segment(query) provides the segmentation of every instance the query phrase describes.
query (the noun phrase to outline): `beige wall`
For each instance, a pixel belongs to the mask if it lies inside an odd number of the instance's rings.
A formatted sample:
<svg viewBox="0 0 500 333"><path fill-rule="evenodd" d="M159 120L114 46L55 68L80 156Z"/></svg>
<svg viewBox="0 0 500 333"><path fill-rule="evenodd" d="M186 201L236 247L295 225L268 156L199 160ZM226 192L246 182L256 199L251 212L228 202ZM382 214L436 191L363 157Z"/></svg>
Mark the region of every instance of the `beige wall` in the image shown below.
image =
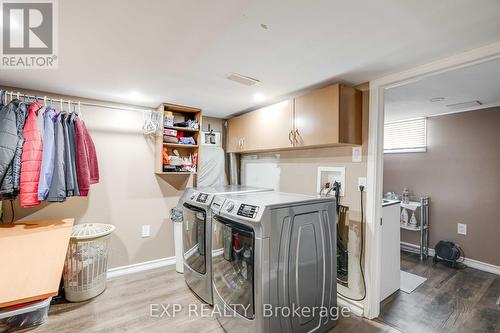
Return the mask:
<svg viewBox="0 0 500 333"><path fill-rule="evenodd" d="M427 123L428 149L427 153L397 154L384 154L384 192L389 191L401 192L404 187L408 187L415 194L430 194L430 247L434 247L439 240L449 240L457 243L464 249L466 257L500 266L498 243L500 239L500 215L498 210L500 194L500 151L498 147L500 140L500 107L429 118ZM418 244L417 235L409 231L402 231L402 241ZM457 226L458 222L467 224L467 236L457 234Z"/></svg>
<svg viewBox="0 0 500 333"><path fill-rule="evenodd" d="M35 220L39 219L72 217L76 218L76 223L92 222L111 223L117 227L112 239L110 267L122 266L167 257L174 256L173 233L172 224L169 219L169 210L176 205L185 187L191 185L190 176L158 176L154 174L154 143L152 139L143 135L141 130L143 119L142 113L136 112L89 107L82 107L83 117L94 141L98 155L100 172L100 183L92 186L88 198L77 197L68 199L65 203L44 204L39 207L27 209L21 208L15 203L16 219ZM151 225L151 238L141 238L141 225ZM5 207L6 219L10 220L10 206ZM36 93L41 96L48 95L57 98L60 96L45 93ZM108 102L90 101L107 104L113 104ZM72 100L85 100L72 97ZM21 89L13 88L15 92Z"/></svg>

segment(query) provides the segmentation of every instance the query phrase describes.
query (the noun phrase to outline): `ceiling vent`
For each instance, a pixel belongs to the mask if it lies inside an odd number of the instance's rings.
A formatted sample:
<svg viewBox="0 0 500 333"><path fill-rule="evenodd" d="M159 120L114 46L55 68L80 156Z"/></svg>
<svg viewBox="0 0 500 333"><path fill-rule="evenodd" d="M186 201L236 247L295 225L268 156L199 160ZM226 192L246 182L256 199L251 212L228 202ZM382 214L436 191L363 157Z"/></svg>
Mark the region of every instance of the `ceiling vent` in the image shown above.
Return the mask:
<svg viewBox="0 0 500 333"><path fill-rule="evenodd" d="M484 103L480 103L482 102L475 100L477 101L471 101L447 105L445 106L452 110L458 110L471 108L480 106Z"/></svg>
<svg viewBox="0 0 500 333"><path fill-rule="evenodd" d="M257 84L261 82L260 81L254 78L235 73L232 73L228 75L227 78L228 79L237 83L242 84L248 86L252 86Z"/></svg>

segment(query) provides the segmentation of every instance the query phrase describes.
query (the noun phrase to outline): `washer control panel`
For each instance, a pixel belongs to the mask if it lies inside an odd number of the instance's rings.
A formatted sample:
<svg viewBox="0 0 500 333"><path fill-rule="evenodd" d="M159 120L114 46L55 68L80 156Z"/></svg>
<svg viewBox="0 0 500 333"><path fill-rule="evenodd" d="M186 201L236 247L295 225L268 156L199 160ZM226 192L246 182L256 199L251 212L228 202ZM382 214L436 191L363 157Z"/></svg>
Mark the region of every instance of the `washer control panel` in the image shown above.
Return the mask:
<svg viewBox="0 0 500 333"><path fill-rule="evenodd" d="M241 204L238 209L237 214L237 215L249 218L255 218L259 210L259 208L260 207L251 205L245 204Z"/></svg>
<svg viewBox="0 0 500 333"><path fill-rule="evenodd" d="M196 201L200 203L207 203L208 197L209 199L209 194L205 193L199 193L197 198Z"/></svg>

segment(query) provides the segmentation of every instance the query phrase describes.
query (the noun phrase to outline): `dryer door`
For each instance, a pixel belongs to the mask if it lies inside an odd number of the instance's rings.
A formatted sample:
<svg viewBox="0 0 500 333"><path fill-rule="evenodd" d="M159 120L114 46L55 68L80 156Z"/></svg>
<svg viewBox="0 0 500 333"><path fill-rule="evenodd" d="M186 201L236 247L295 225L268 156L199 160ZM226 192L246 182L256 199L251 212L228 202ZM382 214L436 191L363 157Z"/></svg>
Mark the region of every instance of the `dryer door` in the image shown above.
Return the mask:
<svg viewBox="0 0 500 333"><path fill-rule="evenodd" d="M195 271L201 274L206 274L205 239L206 210L196 207L187 203L183 203L183 242L184 262Z"/></svg>
<svg viewBox="0 0 500 333"><path fill-rule="evenodd" d="M213 246L212 257L213 284L215 290L219 295L227 306L240 315L249 319L254 319L254 252L255 240L253 230L249 228L214 214L212 222L213 224L212 242Z"/></svg>

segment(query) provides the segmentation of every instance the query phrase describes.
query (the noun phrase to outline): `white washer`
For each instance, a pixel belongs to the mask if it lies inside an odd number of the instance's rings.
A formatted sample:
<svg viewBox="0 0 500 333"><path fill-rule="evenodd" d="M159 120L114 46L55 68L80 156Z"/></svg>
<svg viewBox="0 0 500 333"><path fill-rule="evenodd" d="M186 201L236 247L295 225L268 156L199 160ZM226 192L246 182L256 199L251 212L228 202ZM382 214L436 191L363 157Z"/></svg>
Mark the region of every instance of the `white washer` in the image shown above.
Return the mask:
<svg viewBox="0 0 500 333"><path fill-rule="evenodd" d="M212 247L211 243L212 223L212 218L210 207L212 201L216 194L241 193L245 193L271 191L270 189L232 185L227 186L196 188L187 189L181 200L183 219L183 249L184 275L186 283L195 294L205 302L209 304L213 304L211 260L210 252Z"/></svg>
<svg viewBox="0 0 500 333"><path fill-rule="evenodd" d="M212 262L214 306L220 313L218 320L227 332L325 332L335 326L337 300L336 291L336 215L334 199L278 192L265 192L254 194L240 194L218 195L213 202ZM317 312L299 316L291 315L277 311L284 308L293 311L294 307L307 308ZM325 309L328 313L320 313L321 309Z"/></svg>

